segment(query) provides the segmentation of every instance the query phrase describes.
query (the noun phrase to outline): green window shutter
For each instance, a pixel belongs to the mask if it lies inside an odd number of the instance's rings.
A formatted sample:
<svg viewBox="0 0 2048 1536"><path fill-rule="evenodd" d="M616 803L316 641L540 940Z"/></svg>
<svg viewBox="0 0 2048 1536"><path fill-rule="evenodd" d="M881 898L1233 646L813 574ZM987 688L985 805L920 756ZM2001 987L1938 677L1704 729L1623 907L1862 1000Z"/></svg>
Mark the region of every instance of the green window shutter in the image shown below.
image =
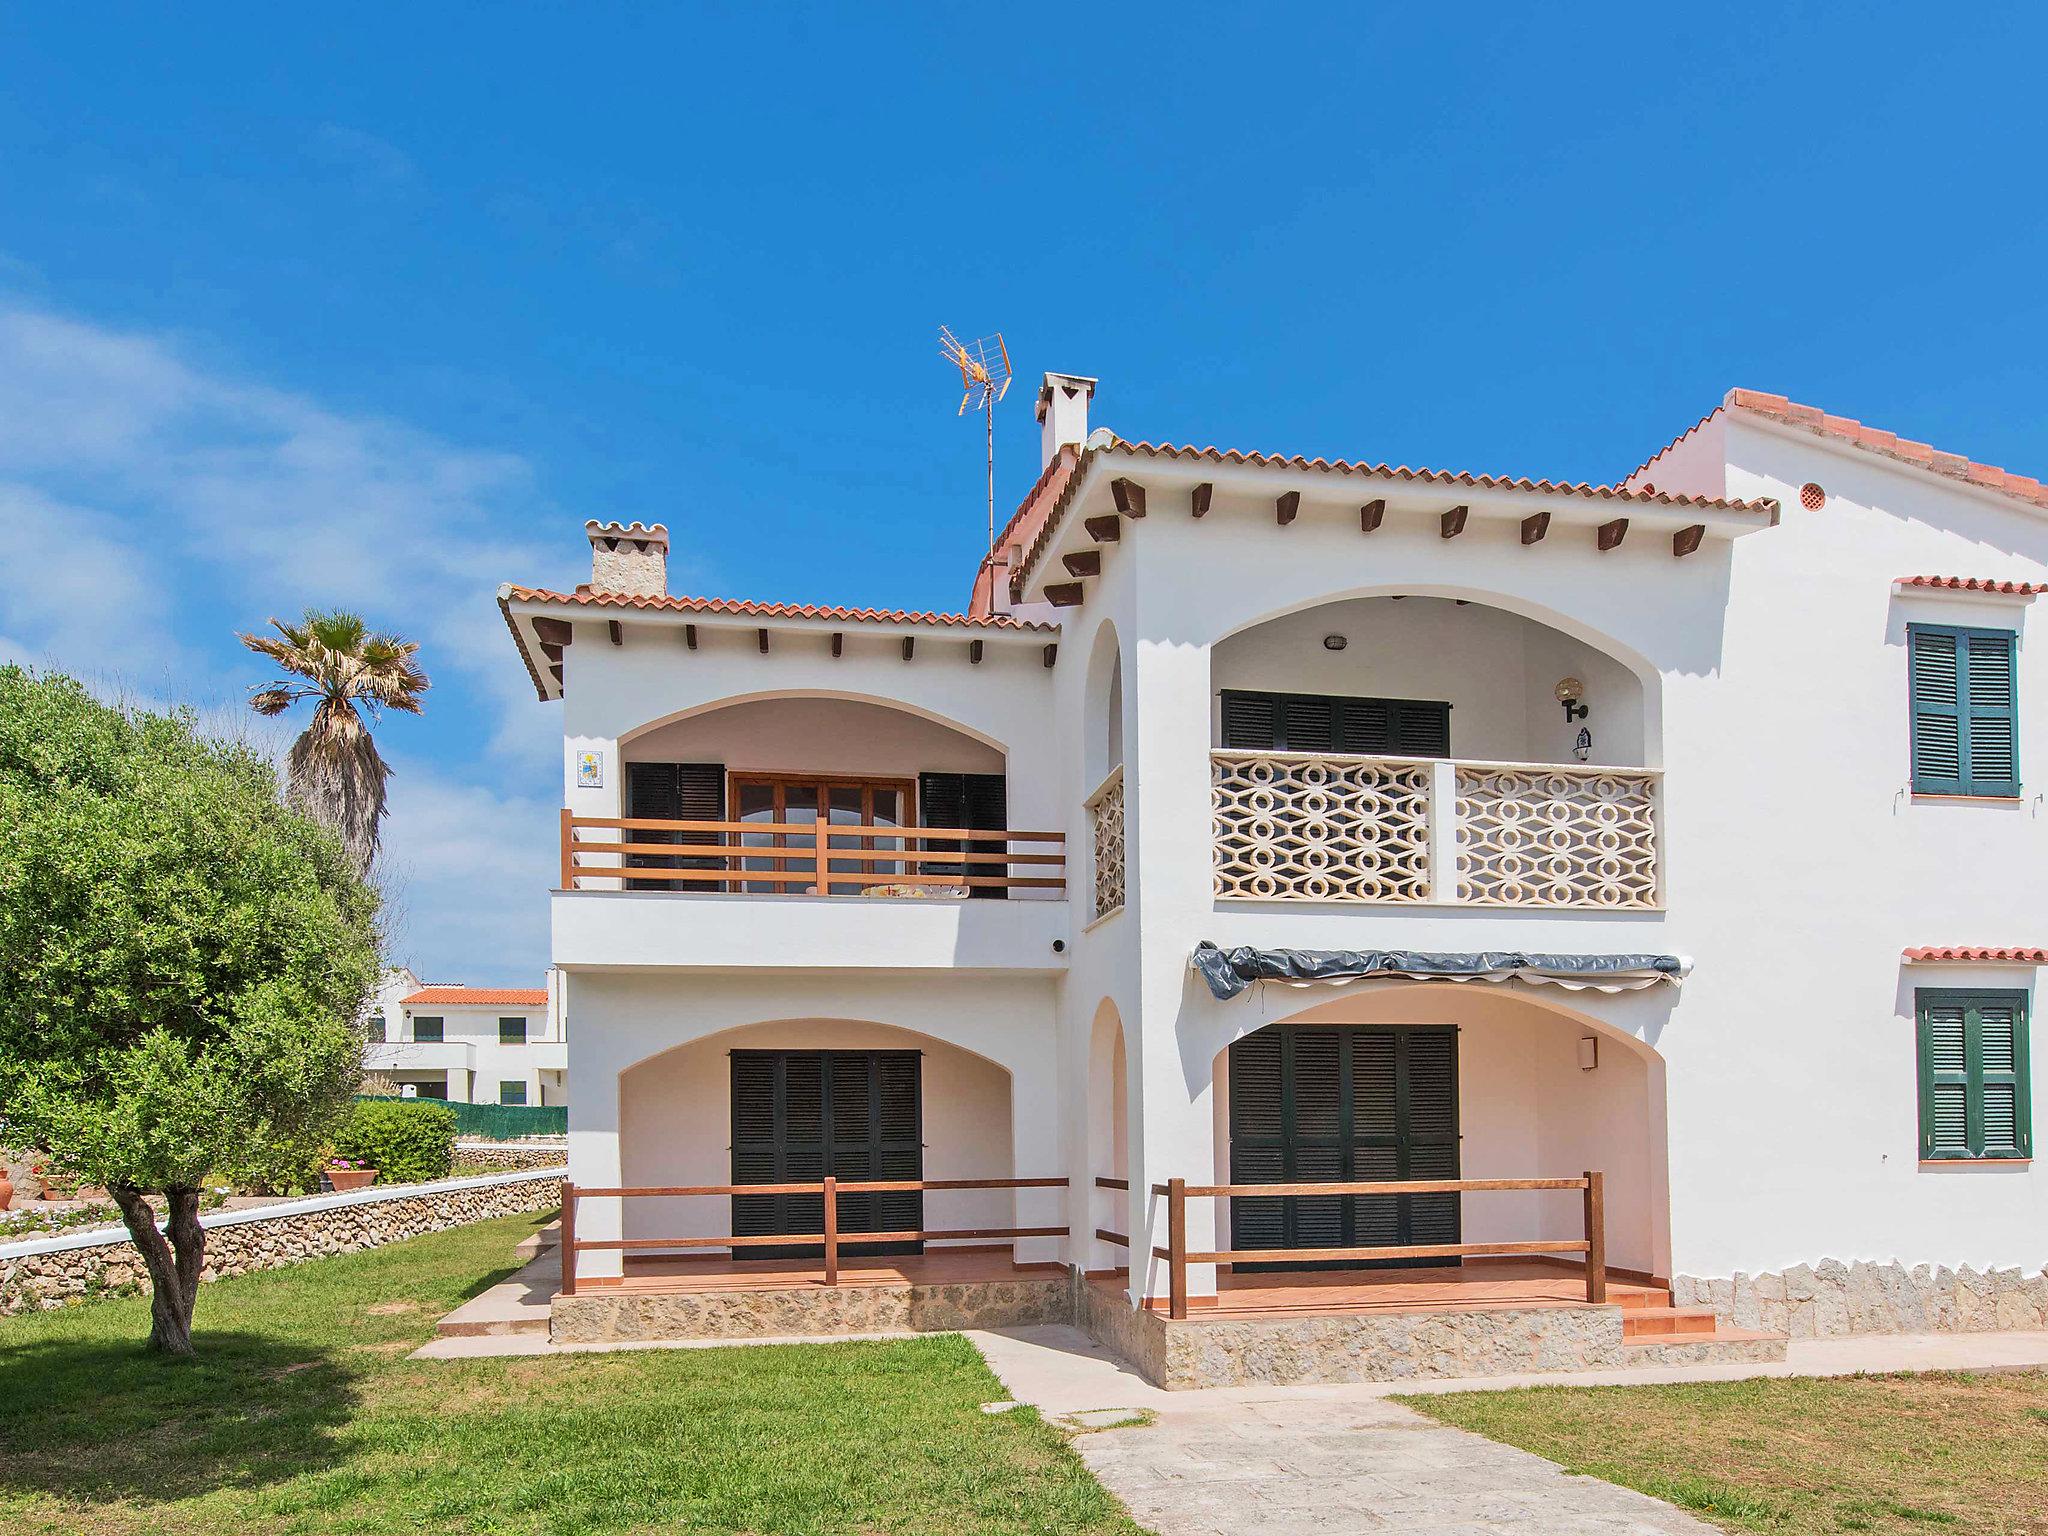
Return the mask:
<svg viewBox="0 0 2048 1536"><path fill-rule="evenodd" d="M1913 788L1920 793L2011 797L2019 794L2016 668L2016 634L2006 631L1913 625L1908 630L1910 680Z"/></svg>
<svg viewBox="0 0 2048 1536"><path fill-rule="evenodd" d="M1916 993L1920 1107L1920 1154L1923 1159L2022 1158L2031 1156L2031 1121L2028 1062L2027 994L2020 991L1922 991Z"/></svg>

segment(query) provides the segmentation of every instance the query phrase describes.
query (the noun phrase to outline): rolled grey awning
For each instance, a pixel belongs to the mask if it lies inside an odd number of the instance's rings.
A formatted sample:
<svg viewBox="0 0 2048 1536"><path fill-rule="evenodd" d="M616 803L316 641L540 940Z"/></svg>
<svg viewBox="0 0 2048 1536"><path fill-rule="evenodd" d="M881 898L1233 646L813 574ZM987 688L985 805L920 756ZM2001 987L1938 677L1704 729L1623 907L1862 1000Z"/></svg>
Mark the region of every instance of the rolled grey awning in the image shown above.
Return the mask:
<svg viewBox="0 0 2048 1536"><path fill-rule="evenodd" d="M1241 994L1254 981L1275 980L1294 985L1387 978L1498 982L1512 980L1610 992L1639 990L1662 984L1678 985L1690 968L1690 961L1678 956L1639 953L1595 954L1504 952L1455 953L1376 950L1312 950L1237 948L1226 951L1206 940L1197 944L1190 961L1220 1001Z"/></svg>

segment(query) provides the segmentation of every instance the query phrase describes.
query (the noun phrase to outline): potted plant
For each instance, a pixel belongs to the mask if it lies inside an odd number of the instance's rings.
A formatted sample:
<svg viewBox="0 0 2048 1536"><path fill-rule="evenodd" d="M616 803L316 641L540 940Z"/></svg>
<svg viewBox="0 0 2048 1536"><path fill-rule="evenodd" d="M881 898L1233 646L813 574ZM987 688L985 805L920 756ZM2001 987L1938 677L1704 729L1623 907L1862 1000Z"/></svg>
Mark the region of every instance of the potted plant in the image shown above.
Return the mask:
<svg viewBox="0 0 2048 1536"><path fill-rule="evenodd" d="M373 1184L377 1177L377 1170L362 1160L333 1156L328 1159L324 1172L332 1189L338 1193L365 1188Z"/></svg>
<svg viewBox="0 0 2048 1536"><path fill-rule="evenodd" d="M60 1169L46 1159L37 1161L30 1170L40 1183L42 1199L46 1201L72 1200L78 1198L79 1182L78 1176Z"/></svg>

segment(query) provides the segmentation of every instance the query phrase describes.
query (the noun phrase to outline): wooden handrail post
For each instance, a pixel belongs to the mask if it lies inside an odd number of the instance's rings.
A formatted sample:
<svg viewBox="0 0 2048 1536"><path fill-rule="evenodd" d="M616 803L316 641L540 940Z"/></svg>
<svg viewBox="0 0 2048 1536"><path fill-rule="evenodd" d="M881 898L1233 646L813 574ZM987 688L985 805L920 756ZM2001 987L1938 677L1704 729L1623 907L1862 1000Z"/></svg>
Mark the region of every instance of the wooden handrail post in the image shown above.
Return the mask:
<svg viewBox="0 0 2048 1536"><path fill-rule="evenodd" d="M1168 1212L1169 1314L1173 1320L1185 1320L1188 1311L1186 1205L1186 1179L1176 1177L1169 1179L1167 1188Z"/></svg>
<svg viewBox="0 0 2048 1536"><path fill-rule="evenodd" d="M560 811L560 890L574 890L574 864L572 848L573 836L572 811L565 807Z"/></svg>
<svg viewBox="0 0 2048 1536"><path fill-rule="evenodd" d="M1603 1174L1598 1171L1587 1171L1585 1175L1584 1210L1585 1214L1587 1298L1589 1303L1603 1303L1606 1299L1606 1260L1605 1255Z"/></svg>
<svg viewBox="0 0 2048 1536"><path fill-rule="evenodd" d="M822 896L832 894L827 876L829 837L832 825L829 804L821 804L817 811L816 894ZM828 802L831 796L827 790L824 796Z"/></svg>
<svg viewBox="0 0 2048 1536"><path fill-rule="evenodd" d="M559 1241L561 1253L561 1276L560 1295L569 1296L576 1295L576 1253L575 1222L577 1195L576 1187L572 1182L563 1181Z"/></svg>
<svg viewBox="0 0 2048 1536"><path fill-rule="evenodd" d="M839 1246L836 1177L827 1175L823 1180L823 1245L825 1284L829 1287L836 1287L839 1279Z"/></svg>

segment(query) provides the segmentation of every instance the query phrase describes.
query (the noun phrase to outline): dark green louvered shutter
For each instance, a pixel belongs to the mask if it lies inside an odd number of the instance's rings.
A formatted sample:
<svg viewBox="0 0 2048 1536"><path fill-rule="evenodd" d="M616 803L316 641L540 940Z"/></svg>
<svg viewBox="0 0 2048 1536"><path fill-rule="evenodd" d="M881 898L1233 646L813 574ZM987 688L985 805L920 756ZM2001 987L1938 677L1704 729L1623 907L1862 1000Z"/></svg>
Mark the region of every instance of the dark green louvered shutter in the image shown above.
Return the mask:
<svg viewBox="0 0 2048 1536"><path fill-rule="evenodd" d="M1445 757L1450 753L1449 702L1224 690L1221 697L1222 743L1225 750Z"/></svg>
<svg viewBox="0 0 2048 1536"><path fill-rule="evenodd" d="M1919 792L2014 798L2019 792L2016 662L2016 635L2009 631L1914 625L1908 631L1912 713L1912 764L1914 789Z"/></svg>
<svg viewBox="0 0 2048 1536"><path fill-rule="evenodd" d="M2028 1081L2027 994L2019 991L1922 991L1916 993L1920 1104L1920 1151L1923 1159L2030 1157L2031 1121Z"/></svg>
<svg viewBox="0 0 2048 1536"><path fill-rule="evenodd" d="M626 766L626 814L629 819L723 821L726 813L724 764L714 763L629 762ZM685 858L643 854L625 856L628 867L721 869L726 866L720 857ZM721 834L636 830L624 835L626 842L702 844L725 841ZM720 889L718 882L641 880L627 882L629 889L699 891Z"/></svg>
<svg viewBox="0 0 2048 1536"><path fill-rule="evenodd" d="M922 1178L921 1057L917 1051L734 1051L730 1053L732 1097L732 1184L815 1182L827 1173L844 1180L917 1180ZM733 1196L731 1206L734 1235L750 1236L822 1232L822 1196L815 1194ZM861 1232L916 1231L924 1226L921 1191L847 1193L838 1198L839 1229L845 1238ZM848 1243L841 1250L848 1256L919 1252L918 1242ZM811 1257L822 1250L817 1243L748 1249L747 1257Z"/></svg>
<svg viewBox="0 0 2048 1536"><path fill-rule="evenodd" d="M921 773L918 780L919 826L992 831L1007 830L1007 788L1004 774ZM989 862L957 864L934 863L921 866L921 872L962 876L1000 877L1008 871L1004 864ZM917 845L930 852L969 851L991 853L1004 851L1007 845L984 839L966 845L956 841L934 840ZM1009 889L998 886L971 886L970 896L981 899L1005 899Z"/></svg>
<svg viewBox="0 0 2048 1536"><path fill-rule="evenodd" d="M1232 1043L1228 1078L1231 1182L1243 1184L1457 1178L1459 1161L1455 1030L1442 1028L1268 1027ZM1461 1230L1459 1197L1454 1194L1329 1197L1232 1197L1232 1246L1237 1249L1384 1246L1456 1243ZM1431 1265L1440 1260L1366 1262Z"/></svg>

